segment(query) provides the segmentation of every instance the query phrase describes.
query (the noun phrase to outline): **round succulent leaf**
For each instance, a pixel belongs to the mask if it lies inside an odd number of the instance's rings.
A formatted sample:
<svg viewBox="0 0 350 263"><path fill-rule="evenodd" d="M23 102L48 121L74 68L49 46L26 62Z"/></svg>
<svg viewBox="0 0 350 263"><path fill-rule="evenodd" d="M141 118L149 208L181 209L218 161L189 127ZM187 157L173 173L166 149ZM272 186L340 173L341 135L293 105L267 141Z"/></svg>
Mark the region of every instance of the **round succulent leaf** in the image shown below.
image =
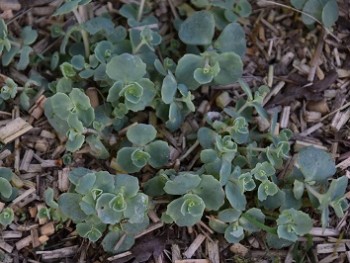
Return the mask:
<svg viewBox="0 0 350 263"><path fill-rule="evenodd" d="M157 132L155 128L151 125L147 124L144 124L140 123L142 124L137 124L128 128L126 135L129 141L136 145L143 146L154 140L156 137Z"/></svg>
<svg viewBox="0 0 350 263"><path fill-rule="evenodd" d="M233 208L237 209L237 210L241 211L245 210L246 205L247 201L242 189L238 182L234 181L228 181L225 187L225 191L226 197Z"/></svg>
<svg viewBox="0 0 350 263"><path fill-rule="evenodd" d="M201 181L201 179L199 175L186 172L183 172L175 177L173 180L169 180L165 183L164 190L167 193L171 195L181 195L185 194L199 185Z"/></svg>
<svg viewBox="0 0 350 263"><path fill-rule="evenodd" d="M237 221L240 217L242 213L242 212L233 208L228 208L223 210L218 213L218 219L222 221L222 222L231 223Z"/></svg>
<svg viewBox="0 0 350 263"><path fill-rule="evenodd" d="M97 200L95 209L96 207L97 214L99 218L103 223L108 224L115 224L120 222L120 221L123 217L123 212L119 212L112 208L110 204L112 200L116 199L116 195L108 193L104 193L100 195L100 196Z"/></svg>
<svg viewBox="0 0 350 263"><path fill-rule="evenodd" d="M71 63L75 69L80 70L84 69L85 64L85 60L84 56L80 55L74 55L71 60Z"/></svg>
<svg viewBox="0 0 350 263"><path fill-rule="evenodd" d="M143 87L138 84L137 82L133 82L124 86L119 95L122 96L124 96L126 100L133 104L139 103L143 95Z"/></svg>
<svg viewBox="0 0 350 263"><path fill-rule="evenodd" d="M238 178L238 179L240 182L244 191L251 191L255 189L256 185L254 180L252 174L248 172L248 173L241 174Z"/></svg>
<svg viewBox="0 0 350 263"><path fill-rule="evenodd" d="M81 110L87 110L92 107L91 106L89 97L83 92L79 89L75 88L74 87L69 95L70 98L75 107Z"/></svg>
<svg viewBox="0 0 350 263"><path fill-rule="evenodd" d="M6 207L8 208L3 209L1 213L0 214L0 225L4 226L5 227L13 222L14 218L14 212L11 207Z"/></svg>
<svg viewBox="0 0 350 263"><path fill-rule="evenodd" d="M132 152L131 159L134 165L141 168L145 166L150 158L150 155L146 152L140 149L136 149L133 153Z"/></svg>
<svg viewBox="0 0 350 263"><path fill-rule="evenodd" d="M74 168L69 172L68 176L69 180L72 184L77 185L79 181L79 179L92 172L92 170L82 167L76 167L78 168Z"/></svg>
<svg viewBox="0 0 350 263"><path fill-rule="evenodd" d="M223 234L228 226L228 224L223 222L222 221L217 219L214 217L210 217L209 220L209 227L215 231L215 232Z"/></svg>
<svg viewBox="0 0 350 263"><path fill-rule="evenodd" d="M78 115L76 113L70 112L68 115L67 122L71 130L72 129L73 129L75 133L83 133L84 131L84 127L82 123L78 118Z"/></svg>
<svg viewBox="0 0 350 263"><path fill-rule="evenodd" d="M126 82L136 81L142 78L146 73L146 65L139 57L126 53L120 55L114 56L107 64L106 68L106 72L109 77L114 80Z"/></svg>
<svg viewBox="0 0 350 263"><path fill-rule="evenodd" d="M212 149L205 149L201 151L200 156L200 160L204 163L208 163L213 162L218 159L218 155L216 151Z"/></svg>
<svg viewBox="0 0 350 263"><path fill-rule="evenodd" d="M98 171L100 172L95 172L96 176L96 180L92 190L93 192L94 190L97 195L95 196L98 196L100 192L111 193L114 191L115 187L115 177L116 176L112 175L106 171Z"/></svg>
<svg viewBox="0 0 350 263"><path fill-rule="evenodd" d="M304 176L306 182L316 181L317 182L323 182L335 174L336 170L335 163L330 154L320 149L313 147L305 147L298 153L297 157L296 162L300 170Z"/></svg>
<svg viewBox="0 0 350 263"><path fill-rule="evenodd" d="M118 212L122 212L126 210L127 206L127 204L123 194L122 193L118 193L109 203L109 207L113 209L114 211Z"/></svg>
<svg viewBox="0 0 350 263"><path fill-rule="evenodd" d="M80 207L79 204L81 200L81 195L74 193L64 193L59 197L58 202L58 204L60 209L64 215L71 219L75 222L80 222L84 220L87 217Z"/></svg>
<svg viewBox="0 0 350 263"><path fill-rule="evenodd" d="M237 223L232 223L227 227L225 231L224 236L227 241L231 243L237 243L241 241L244 237L244 230L242 226L237 225Z"/></svg>
<svg viewBox="0 0 350 263"><path fill-rule="evenodd" d="M76 229L79 235L83 237L88 238L91 242L95 242L100 238L102 237L102 234L100 230L96 228L92 225L87 223L79 223L76 225Z"/></svg>
<svg viewBox="0 0 350 263"><path fill-rule="evenodd" d="M79 179L77 185L76 183L75 191L83 195L90 191L95 183L96 179L96 177L95 173L89 173Z"/></svg>
<svg viewBox="0 0 350 263"><path fill-rule="evenodd" d="M139 183L137 177L128 175L129 174L117 174L115 178L115 193L117 193L121 192L126 198L130 198L135 196L138 193L139 189Z"/></svg>
<svg viewBox="0 0 350 263"><path fill-rule="evenodd" d="M165 141L157 140L153 142L152 142L147 145L146 146L144 150L150 155L148 162L153 168L158 168L163 166L167 164L169 160L170 156L170 150L169 145Z"/></svg>
<svg viewBox="0 0 350 263"><path fill-rule="evenodd" d="M299 200L303 195L305 187L303 182L301 182L297 180L295 180L293 184L293 193L295 197L295 198Z"/></svg>
<svg viewBox="0 0 350 263"><path fill-rule="evenodd" d="M145 109L145 107L150 106L156 94L155 86L153 82L148 79L144 78L140 80L136 83L139 85L143 88L143 93L141 98L139 102L135 103L129 100L125 100L125 104L128 109L134 112L136 112L141 111Z"/></svg>
<svg viewBox="0 0 350 263"><path fill-rule="evenodd" d="M32 52L33 50L32 48L28 46L25 46L21 48L19 52L20 54L19 61L17 62L16 69L21 70L22 70L26 69L29 64L30 60L29 61L29 56Z"/></svg>
<svg viewBox="0 0 350 263"><path fill-rule="evenodd" d="M299 236L307 234L311 229L313 225L312 220L309 215L301 211L296 210L292 208L291 209L283 210L279 216L277 220L277 226L278 224L277 232L279 237L288 240L295 242Z"/></svg>
<svg viewBox="0 0 350 263"><path fill-rule="evenodd" d="M190 54L185 54L178 62L175 72L175 75L178 83L183 84L185 84L190 90L194 90L198 88L200 85L194 78L194 71L198 68L202 68L204 65L205 59L198 55Z"/></svg>
<svg viewBox="0 0 350 263"><path fill-rule="evenodd" d="M94 54L95 54L97 60L101 63L106 63L112 55L113 49L113 45L111 42L103 40L103 41L98 42L94 50Z"/></svg>
<svg viewBox="0 0 350 263"><path fill-rule="evenodd" d="M269 247L277 249L280 249L291 246L293 243L294 242L285 239L279 238L278 235L269 233L267 233L266 238L267 243Z"/></svg>
<svg viewBox="0 0 350 263"><path fill-rule="evenodd" d="M225 198L225 194L220 182L211 175L207 175L203 174L205 175L201 175L201 180L198 186L191 191L193 193L201 197L205 204L207 210L217 210L224 204Z"/></svg>
<svg viewBox="0 0 350 263"><path fill-rule="evenodd" d="M72 91L72 84L73 84L71 79L67 78L63 78L65 77L61 78L60 78L57 83L56 87L56 91L59 92L64 93L68 93Z"/></svg>
<svg viewBox="0 0 350 263"><path fill-rule="evenodd" d="M141 170L141 168L133 164L131 157L136 148L134 147L123 147L118 151L116 159L117 165L124 171L128 173L133 173L137 172Z"/></svg>
<svg viewBox="0 0 350 263"><path fill-rule="evenodd" d="M273 196L277 193L279 189L277 185L274 183L268 180L265 180L259 185L258 190L258 198L261 202L262 201L266 200L268 196Z"/></svg>
<svg viewBox="0 0 350 263"><path fill-rule="evenodd" d="M174 101L174 102L171 103L169 108L168 121L166 121L166 126L170 131L174 131L178 129L182 124L184 120L184 115L182 111L183 105L182 107L182 103L178 103Z"/></svg>
<svg viewBox="0 0 350 263"><path fill-rule="evenodd" d="M124 217L129 219L129 222L132 224L142 223L147 215L148 203L148 196L142 193L138 193L138 194L127 201L127 207L125 211L124 212Z"/></svg>
<svg viewBox="0 0 350 263"><path fill-rule="evenodd" d="M87 215L91 215L96 214L96 210L95 209L96 203L95 201L97 198L98 197L91 192L86 195L82 197L82 201L79 204L79 205L83 212ZM101 195L102 193L98 194Z"/></svg>
<svg viewBox="0 0 350 263"><path fill-rule="evenodd" d="M297 9L301 10L305 4L308 0L292 0L290 1L292 5L292 6L296 8Z"/></svg>
<svg viewBox="0 0 350 263"><path fill-rule="evenodd" d="M235 82L242 76L243 70L243 64L241 58L236 53L232 52L224 52L226 53L222 53L217 56L217 61L219 64L221 70L220 70L219 74L215 77L214 76L214 81L216 84L223 85L227 85Z"/></svg>
<svg viewBox="0 0 350 263"><path fill-rule="evenodd" d="M317 0L308 0L305 4L303 8L302 19L305 25L311 25L315 23L316 22L314 18L318 19L320 22L322 19L322 13L323 7L321 1Z"/></svg>
<svg viewBox="0 0 350 263"><path fill-rule="evenodd" d="M260 228L256 225L246 219L244 216L247 215L250 217L255 218L253 219L261 224L264 224L265 220L265 216L260 209L256 208L252 208L248 210L240 217L239 222L239 223L244 229L245 230L251 232L256 232L260 231Z"/></svg>
<svg viewBox="0 0 350 263"><path fill-rule="evenodd" d="M57 203L54 199L54 190L50 187L46 189L44 193L44 199L46 204L50 207L56 209L58 208L58 204Z"/></svg>
<svg viewBox="0 0 350 263"><path fill-rule="evenodd" d="M297 210L298 210L301 208L302 204L302 199L296 199L295 197L292 189L282 189L283 195L285 197L278 201L282 203L280 207L280 211L287 209L293 208ZM275 195L276 196L270 197L276 199L279 197Z"/></svg>
<svg viewBox="0 0 350 263"><path fill-rule="evenodd" d="M119 247L115 249L117 244L123 236L125 232L119 231L110 231L104 238L102 241L102 244L104 251L115 254L116 253L118 253L126 251L132 247L134 245L135 241L134 237L130 235L126 235Z"/></svg>
<svg viewBox="0 0 350 263"><path fill-rule="evenodd" d="M242 57L244 54L246 50L246 46L245 33L242 27L237 23L229 23L224 29L221 33L220 35L214 43L214 47L222 52L234 52L240 56Z"/></svg>
<svg viewBox="0 0 350 263"><path fill-rule="evenodd" d="M205 203L201 198L196 195L191 194L187 194L173 201L167 205L166 214L171 217L178 226L192 226L196 223L199 222L203 214L205 207Z"/></svg>
<svg viewBox="0 0 350 263"><path fill-rule="evenodd" d="M34 30L31 26L27 26L23 28L20 35L22 42L23 40L23 45L29 45L33 44L36 40L38 36L38 34L36 30Z"/></svg>
<svg viewBox="0 0 350 263"><path fill-rule="evenodd" d="M76 72L73 66L73 65L68 62L65 62L60 65L60 69L62 73L62 75L66 78L72 78L76 76Z"/></svg>
<svg viewBox="0 0 350 263"><path fill-rule="evenodd" d="M179 37L184 44L193 45L207 45L211 44L214 35L215 29L215 23L214 16L208 11L199 11L195 12L184 21L181 25L179 31Z"/></svg>
<svg viewBox="0 0 350 263"><path fill-rule="evenodd" d="M216 141L216 137L218 137L218 134L214 131L206 127L202 127L198 130L197 135L197 137L199 142L201 146L205 149L213 148Z"/></svg>
<svg viewBox="0 0 350 263"><path fill-rule="evenodd" d="M4 178L0 177L0 190L1 196L6 197L4 198L9 198L12 194L12 186L8 180Z"/></svg>
<svg viewBox="0 0 350 263"><path fill-rule="evenodd" d="M85 136L81 134L77 134L77 133L71 130L68 133L68 140L66 143L66 150L72 152L74 152L80 149L82 146L85 140Z"/></svg>
<svg viewBox="0 0 350 263"><path fill-rule="evenodd" d="M262 181L262 182L268 180L268 178L274 175L276 171L274 167L268 162L264 162L262 163L257 163L254 169L252 169L251 173L253 174L256 179Z"/></svg>
<svg viewBox="0 0 350 263"><path fill-rule="evenodd" d="M339 11L337 1L335 0L328 0L324 7L323 6L322 15L322 21L325 26L325 27L329 28L334 25L334 24L338 19L339 15Z"/></svg>
<svg viewBox="0 0 350 263"><path fill-rule="evenodd" d="M116 81L109 90L108 92L107 101L110 102L117 102L119 100L120 96L120 92L123 88L124 84L122 81Z"/></svg>
<svg viewBox="0 0 350 263"><path fill-rule="evenodd" d="M143 216L143 221L139 223L132 223L128 220L126 221L122 221L120 224L122 230L129 235L130 235L134 236L140 233L148 227L150 223L149 217L148 217L146 213L144 217Z"/></svg>
<svg viewBox="0 0 350 263"><path fill-rule="evenodd" d="M209 83L213 80L214 76L211 73L209 68L203 67L205 68L198 68L194 71L194 75L193 76L196 81L202 85L205 84Z"/></svg>
<svg viewBox="0 0 350 263"><path fill-rule="evenodd" d="M108 151L104 144L102 143L100 138L98 137L100 136L93 135L89 135L86 139L86 141L89 145L91 150L90 152L92 155L98 159L106 159L110 156Z"/></svg>
<svg viewBox="0 0 350 263"><path fill-rule="evenodd" d="M168 72L168 73L163 80L161 91L162 101L166 104L170 104L174 99L177 89L177 82L174 76L171 72Z"/></svg>
<svg viewBox="0 0 350 263"><path fill-rule="evenodd" d="M169 179L166 175L162 174L160 174L150 179L143 185L143 189L146 195L153 197L160 196L164 194L165 194L164 187L166 183Z"/></svg>
<svg viewBox="0 0 350 263"><path fill-rule="evenodd" d="M252 9L251 5L248 0L237 0L235 4L234 11L238 13L240 17L246 17L250 15L252 11Z"/></svg>
<svg viewBox="0 0 350 263"><path fill-rule="evenodd" d="M45 108L45 114L49 121L53 119L55 117L51 115L55 115L59 118L63 120L66 120L69 113L72 109L73 105L70 99L66 94L62 93L56 93L56 94L49 98L45 101L44 110ZM49 113L53 113L51 114L47 114Z"/></svg>

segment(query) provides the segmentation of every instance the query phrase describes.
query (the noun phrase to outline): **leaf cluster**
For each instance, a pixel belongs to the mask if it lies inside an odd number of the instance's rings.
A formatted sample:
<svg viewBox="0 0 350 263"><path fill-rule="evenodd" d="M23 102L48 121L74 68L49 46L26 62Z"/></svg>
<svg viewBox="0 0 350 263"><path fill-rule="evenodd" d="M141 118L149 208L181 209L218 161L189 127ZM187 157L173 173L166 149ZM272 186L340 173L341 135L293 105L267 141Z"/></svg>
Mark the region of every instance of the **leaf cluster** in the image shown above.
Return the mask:
<svg viewBox="0 0 350 263"><path fill-rule="evenodd" d="M94 171L83 168L74 168L69 175L69 179L72 185L69 191L59 196L57 202L55 201L52 188L45 191L45 200L50 209L41 211L45 215L53 215L53 219L59 221L65 221L70 218L76 225L76 229L79 235L88 239L93 242L102 238L104 232L107 232L102 241L102 245L106 251L113 252L123 251L131 247L134 242L134 236L143 230L148 226L149 222L147 215L149 199L147 195L139 192L139 184L137 178L126 174L121 174L113 175L104 171ZM122 239L119 247L116 247L119 239Z"/></svg>
<svg viewBox="0 0 350 263"><path fill-rule="evenodd" d="M323 1L315 0L291 0L291 4L296 8L302 11L302 20L306 26L310 26L316 23L316 19L324 24L323 25L327 28L329 28L334 25L337 20L339 16L339 10L338 5L336 0L321 0Z"/></svg>

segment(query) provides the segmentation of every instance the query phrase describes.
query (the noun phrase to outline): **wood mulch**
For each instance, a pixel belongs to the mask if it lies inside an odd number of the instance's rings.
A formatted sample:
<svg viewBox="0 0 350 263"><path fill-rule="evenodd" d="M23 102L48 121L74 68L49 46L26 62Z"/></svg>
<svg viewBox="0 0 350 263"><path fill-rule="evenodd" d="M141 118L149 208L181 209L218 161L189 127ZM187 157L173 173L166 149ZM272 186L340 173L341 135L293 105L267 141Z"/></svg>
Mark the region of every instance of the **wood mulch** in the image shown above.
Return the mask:
<svg viewBox="0 0 350 263"><path fill-rule="evenodd" d="M47 187L53 187L57 193L67 191L69 184L67 176L72 167L83 166L95 169L106 169L112 172L108 162L95 161L89 154L89 149L85 148L74 154L72 166L64 166L61 158L65 150L62 138L58 138L43 114L43 105L46 99L42 91L33 101L30 113L20 111L15 101L12 107L0 112L0 142L7 145L0 153L0 166L13 168L17 176L15 185L21 189L19 196L8 205L15 210L16 221L0 233L0 262L145 262L207 263L232 262L293 262L293 257L298 256L306 262L350 262L350 242L348 212L340 219L333 216L325 233L318 227L312 228L311 250L305 251L309 241L302 237L299 244L288 250L267 250L263 236L258 234L245 239L242 243L233 245L226 242L223 237L215 234L203 221L192 228L179 228L175 226L165 226L159 221L160 211L150 211L151 227L139 235L135 246L129 251L116 255L106 255L99 244L92 244L77 236L71 222L60 228L53 222L37 218L37 211L44 206L43 193ZM272 89L264 103L269 112L278 114L278 128L289 128L294 132L293 145L294 153L308 144L330 151L336 162L339 174L346 174L350 179L350 132L348 121L350 117L350 5L348 0L339 0L340 17L332 33L318 25L309 31L300 20L300 14L269 1L254 0L254 11L250 18L241 20L247 35L248 49L244 61L244 78L252 87L267 83ZM30 1L0 0L0 15L8 24L14 35L22 25L32 25L39 29L40 39L32 49L41 54L52 52L58 43L51 43L48 28L54 21L50 16L61 0L36 0ZM174 147L173 162L175 166L185 165L188 170L199 160L194 147L184 144L183 135L190 130L195 131L203 122L201 116L215 106L216 98L224 93L231 105L243 95L237 84L223 87L202 87L201 101L196 101L199 107L198 111L188 119L181 132L174 135L164 131L164 135ZM170 34L166 24L181 0L161 0L154 10L162 22L161 31L165 34ZM14 67L1 68L0 80L9 76L22 86L26 82L30 73L39 72L43 69L38 66L23 73L16 71ZM113 1L94 1L94 11L97 16L103 10L113 10ZM258 120L259 129L266 129L266 123ZM290 1L275 1L289 6ZM0 202L0 212L6 204ZM293 157L287 164L293 165ZM350 199L350 190L347 195Z"/></svg>

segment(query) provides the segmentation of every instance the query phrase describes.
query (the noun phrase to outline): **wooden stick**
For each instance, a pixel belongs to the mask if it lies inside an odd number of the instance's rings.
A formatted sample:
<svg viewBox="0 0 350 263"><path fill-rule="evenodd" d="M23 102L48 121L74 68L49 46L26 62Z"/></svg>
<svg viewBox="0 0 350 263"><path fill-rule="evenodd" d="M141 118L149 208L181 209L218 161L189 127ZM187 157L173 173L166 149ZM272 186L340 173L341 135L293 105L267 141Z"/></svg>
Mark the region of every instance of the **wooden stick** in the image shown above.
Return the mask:
<svg viewBox="0 0 350 263"><path fill-rule="evenodd" d="M4 127L0 128L0 141L5 144L11 142L17 138L24 134L33 128L31 125L21 118L19 117L11 121L6 125Z"/></svg>
<svg viewBox="0 0 350 263"><path fill-rule="evenodd" d="M192 243L189 247L183 254L186 258L191 258L197 250L201 245L206 238L204 235L200 234L199 234Z"/></svg>

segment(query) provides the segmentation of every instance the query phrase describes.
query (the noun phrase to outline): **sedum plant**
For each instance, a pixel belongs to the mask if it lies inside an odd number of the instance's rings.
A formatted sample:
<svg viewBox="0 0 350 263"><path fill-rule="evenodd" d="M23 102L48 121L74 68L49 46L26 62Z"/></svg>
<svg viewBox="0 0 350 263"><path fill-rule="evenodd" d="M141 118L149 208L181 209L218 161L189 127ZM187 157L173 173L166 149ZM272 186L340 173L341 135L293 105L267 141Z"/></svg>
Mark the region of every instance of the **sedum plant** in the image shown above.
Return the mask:
<svg viewBox="0 0 350 263"><path fill-rule="evenodd" d="M207 220L211 228L225 237L228 242L236 244L252 233L262 232L271 247L281 248L291 244L311 230L313 223L310 214L315 211L320 215L323 228L327 226L332 210L340 218L349 204L344 197L347 177L332 178L336 171L334 162L327 153L315 148L305 148L297 154L295 167L283 177L279 175L289 155L292 132L287 129L276 132L277 114L268 114L263 107L263 102L270 89L264 85L252 89L241 79L243 72L243 58L246 51L245 32L239 22L251 13L251 6L247 0L229 0L221 1L193 0L177 7L181 18L175 19L173 26L178 38L169 40L163 39L158 28L159 22L146 2L143 7L133 3L123 4L118 11L118 24L107 14L64 28L58 24L51 27L51 38L63 38L59 51L55 52L46 65L58 78L50 82L41 76L32 76L31 80L44 87L47 94L53 94L45 103L45 115L60 137L66 139L67 159L86 144L90 147L93 157L107 159L117 153L109 165L118 172L115 176L105 171L93 171L82 167L73 169L69 175L71 186L68 192L55 197L52 189L48 189L43 196L48 207L39 211L39 215L61 223L71 220L75 223L77 234L94 242L100 241L105 251L116 253L127 250L133 245L135 236L148 226L147 208L159 197L163 197L168 204L160 207L163 222L192 227L202 220ZM192 171L167 169L170 156L170 148L167 142L157 138L157 129L153 125L133 122L144 120L142 112L147 111L158 118L171 133L179 131L188 116L196 111L199 87L219 88L236 83L240 84L245 96L224 108L222 112L209 112L197 132L188 136L187 140L200 145L199 160ZM295 7L322 21L327 28L333 25L337 16L335 1L291 1ZM65 15L90 2L82 0L64 1L56 12L56 16ZM127 174L138 173L148 164L156 174L139 187L138 178ZM6 53L12 49L11 39L3 22L0 38L0 51ZM36 39L34 31L27 27L22 35L26 41L22 44L28 47ZM113 147L107 147L110 137L127 127L126 137L119 136ZM96 106L86 94L93 85L101 102ZM259 117L270 124L266 130L260 131L256 122ZM10 180L5 176L0 185L8 196ZM9 83L3 95L15 96L15 87ZM0 215L4 218L12 218L10 210ZM304 22L309 25L313 23L303 15Z"/></svg>
<svg viewBox="0 0 350 263"><path fill-rule="evenodd" d="M314 25L316 21L315 19L323 23L323 24L327 29L333 26L337 20L339 16L339 12L338 5L336 0L325 0L321 1L317 0L291 0L291 4L296 8L302 11L302 21L308 26Z"/></svg>
<svg viewBox="0 0 350 263"><path fill-rule="evenodd" d="M45 200L51 211L45 213L55 215L55 220L62 221L69 219L76 223L76 229L78 234L83 237L88 238L91 242L95 242L103 237L103 233L107 232L102 241L102 244L105 250L114 253L128 249L134 244L134 236L146 228L149 224L149 220L147 216L148 206L148 196L139 192L139 184L137 178L126 174L121 174L113 175L104 171L94 171L84 168L74 168L69 175L69 179L72 185L68 192L60 195L57 202L53 199L53 192L51 188L45 191ZM115 247L120 239L121 243L119 247Z"/></svg>
<svg viewBox="0 0 350 263"><path fill-rule="evenodd" d="M128 140L132 143L132 147L123 147L118 151L117 156L115 162L112 162L111 166L117 170L125 171L129 173L134 173L140 171L144 166L148 164L154 168L159 168L167 164L169 158L170 152L169 146L166 142L159 140L155 140L157 131L152 125L142 124L137 124L128 128L126 136Z"/></svg>
<svg viewBox="0 0 350 263"><path fill-rule="evenodd" d="M8 168L0 167L0 200L4 202L9 202L16 198L18 194L17 188L13 187L12 184L15 184L15 180L12 171ZM14 219L14 212L12 208L10 207L5 207L0 213L0 226L1 224L4 228L5 227L10 224L11 224Z"/></svg>

